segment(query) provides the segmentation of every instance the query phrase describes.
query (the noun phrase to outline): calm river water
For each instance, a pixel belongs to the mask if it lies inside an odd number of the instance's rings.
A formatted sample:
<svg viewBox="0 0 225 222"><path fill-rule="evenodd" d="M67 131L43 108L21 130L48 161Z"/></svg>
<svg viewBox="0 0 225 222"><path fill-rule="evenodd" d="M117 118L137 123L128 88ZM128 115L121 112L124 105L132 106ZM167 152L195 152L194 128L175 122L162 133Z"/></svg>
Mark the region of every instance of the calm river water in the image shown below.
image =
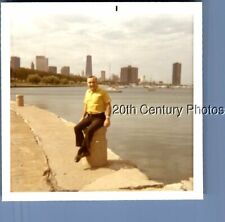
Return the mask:
<svg viewBox="0 0 225 222"><path fill-rule="evenodd" d="M124 159L130 160L136 164L149 178L167 183L173 183L193 176L193 132L192 115L186 115L186 105L192 103L192 89L158 89L154 91L148 91L144 88L133 87L122 89L122 93L110 93L112 100L112 105L119 105L122 112L126 111L126 114L112 114L111 122L111 126L108 130L107 136L108 140L108 147ZM82 111L82 102L86 87L44 87L42 88L11 88L11 99L15 100L15 94L23 94L25 99L25 103L35 105L43 109L53 112L67 120L75 123L79 121ZM163 107L182 107L185 108L178 119L176 109L174 115L168 115L160 113L154 114L141 114L139 108L144 104L152 108L151 111L152 113L157 106L158 111ZM135 107L130 110L124 110L123 105Z"/></svg>

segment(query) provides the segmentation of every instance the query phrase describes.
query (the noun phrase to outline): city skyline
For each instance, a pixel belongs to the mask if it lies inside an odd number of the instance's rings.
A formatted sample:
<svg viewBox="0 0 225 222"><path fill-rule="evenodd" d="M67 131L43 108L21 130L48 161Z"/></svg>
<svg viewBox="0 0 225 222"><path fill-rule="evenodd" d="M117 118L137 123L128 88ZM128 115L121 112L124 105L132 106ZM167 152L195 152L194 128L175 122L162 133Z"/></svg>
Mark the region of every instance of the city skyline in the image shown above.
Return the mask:
<svg viewBox="0 0 225 222"><path fill-rule="evenodd" d="M140 77L139 75L138 77L138 67L131 67L133 66L129 65L126 67L121 67L120 72L120 74L117 74L113 73L109 76L106 79L106 72L105 70L101 70L100 76L95 74L92 74L91 69L92 71L91 55L87 55L86 66L86 75L84 75L84 71L83 71L77 75L80 76L86 77L92 75L94 75L102 81L108 80L112 80L118 82L126 83L130 83L147 82L144 75ZM76 74L71 73L70 70L70 66L65 66L61 67L61 71L57 73L57 66L48 66L48 60L49 59L44 56L36 56L36 64L36 68L33 62L31 62L31 66L30 68L35 70L48 72L56 74L72 75L76 75ZM181 66L183 64L177 62L173 64L172 78L172 82L167 82L166 84L180 85L181 84ZM10 68L14 69L23 68L29 68L27 67L20 67L20 63L21 57L11 56L11 59ZM157 81L153 80L152 80L148 82L161 83L165 83L161 80ZM44 60L40 63L37 59L39 59ZM180 67L178 70L176 66L177 65L179 65ZM87 66L89 70L88 72L89 74L87 75ZM46 69L47 70L42 70L42 69Z"/></svg>
<svg viewBox="0 0 225 222"><path fill-rule="evenodd" d="M109 75L121 73L119 68L130 65L139 68L139 73L140 77L145 76L146 80L162 81L168 83L172 81L171 75L172 71L171 64L178 62L182 63L182 84L192 84L193 64L192 65L193 53L192 45L193 37L193 22L192 14L189 10L185 13L182 9L171 10L171 4L148 4L149 8L144 4L140 4L138 9L134 10L136 4L128 4L131 6L125 8L122 4L118 4L118 11L113 10L112 4L79 4L75 3L71 4L45 4L35 4L17 5L11 9L11 55L15 55L21 58L21 67L30 67L31 62L34 61L35 55L43 55L49 58L49 66L63 67L67 63L70 67L71 73L80 74L85 70L86 59L86 55L92 55L92 64L93 74L97 74L100 77L101 70L105 70L107 79Z"/></svg>

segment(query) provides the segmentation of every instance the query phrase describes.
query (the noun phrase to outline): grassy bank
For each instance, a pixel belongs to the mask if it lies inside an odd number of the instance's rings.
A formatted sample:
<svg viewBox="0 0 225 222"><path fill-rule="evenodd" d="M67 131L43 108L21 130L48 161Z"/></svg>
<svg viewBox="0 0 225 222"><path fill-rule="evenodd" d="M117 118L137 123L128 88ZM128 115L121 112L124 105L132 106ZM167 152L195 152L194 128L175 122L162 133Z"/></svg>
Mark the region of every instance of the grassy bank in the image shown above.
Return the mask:
<svg viewBox="0 0 225 222"><path fill-rule="evenodd" d="M66 84L38 84L22 83L14 83L10 85L10 88L25 87L79 87L86 86L86 83L80 83L72 84L68 85L70 84L64 85Z"/></svg>

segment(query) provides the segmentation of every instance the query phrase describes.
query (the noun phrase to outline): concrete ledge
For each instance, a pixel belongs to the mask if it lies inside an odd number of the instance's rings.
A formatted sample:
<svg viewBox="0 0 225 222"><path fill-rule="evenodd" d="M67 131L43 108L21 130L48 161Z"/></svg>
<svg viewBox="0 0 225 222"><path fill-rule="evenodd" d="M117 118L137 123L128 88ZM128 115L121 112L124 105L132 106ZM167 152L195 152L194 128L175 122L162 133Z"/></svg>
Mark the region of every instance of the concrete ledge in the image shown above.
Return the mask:
<svg viewBox="0 0 225 222"><path fill-rule="evenodd" d="M83 159L83 163L93 168L98 167L102 167L106 165L107 165L107 142L106 135L107 129L104 127L102 127L96 131L93 137L92 141L90 145L90 156L87 157ZM86 158L86 162L85 160Z"/></svg>
<svg viewBox="0 0 225 222"><path fill-rule="evenodd" d="M125 169L121 169L109 175L107 175L98 179L92 183L85 186L80 190L83 191L99 191L97 190L106 191L112 191L133 190L140 190L145 189L150 187L155 188L161 188L163 187L163 183L155 182L157 181L152 181L147 178L147 176L140 172L137 168Z"/></svg>
<svg viewBox="0 0 225 222"><path fill-rule="evenodd" d="M26 104L22 107L16 106L16 102L11 102L11 110L17 114L17 116L22 118L24 122L29 126L34 137L39 139L36 141L47 159L48 167L48 172L43 172L43 174L47 175L46 179L51 186L51 191L89 191L118 190L122 191L127 190L168 190L162 188L165 186L160 182L149 180L146 175L141 172L134 164L127 160L123 160L116 154L109 149L107 151L108 160L105 166L94 169L84 166L81 162L77 163L74 162L74 157L77 152L77 148L75 147L74 124L64 120L55 114L45 110L32 106ZM192 190L192 183L184 180L180 189L187 190ZM21 143L26 143L24 136L19 138ZM31 144L26 148L32 150L33 146ZM21 126L18 124L17 131L21 131ZM22 178L24 181L30 178ZM16 180L15 179L12 174L12 180ZM15 122L12 121L12 127ZM172 190L172 187L166 187ZM110 135L107 136L110 140Z"/></svg>

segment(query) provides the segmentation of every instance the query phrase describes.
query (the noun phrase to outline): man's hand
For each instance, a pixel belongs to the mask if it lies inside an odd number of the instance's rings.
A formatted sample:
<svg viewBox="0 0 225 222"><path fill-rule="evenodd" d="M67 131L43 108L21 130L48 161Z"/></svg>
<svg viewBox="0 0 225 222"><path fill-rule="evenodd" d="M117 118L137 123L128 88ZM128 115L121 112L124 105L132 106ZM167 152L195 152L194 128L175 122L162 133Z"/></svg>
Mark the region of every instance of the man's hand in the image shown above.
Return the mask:
<svg viewBox="0 0 225 222"><path fill-rule="evenodd" d="M110 119L108 117L106 120L105 118L104 125L105 127L109 127L110 125Z"/></svg>

